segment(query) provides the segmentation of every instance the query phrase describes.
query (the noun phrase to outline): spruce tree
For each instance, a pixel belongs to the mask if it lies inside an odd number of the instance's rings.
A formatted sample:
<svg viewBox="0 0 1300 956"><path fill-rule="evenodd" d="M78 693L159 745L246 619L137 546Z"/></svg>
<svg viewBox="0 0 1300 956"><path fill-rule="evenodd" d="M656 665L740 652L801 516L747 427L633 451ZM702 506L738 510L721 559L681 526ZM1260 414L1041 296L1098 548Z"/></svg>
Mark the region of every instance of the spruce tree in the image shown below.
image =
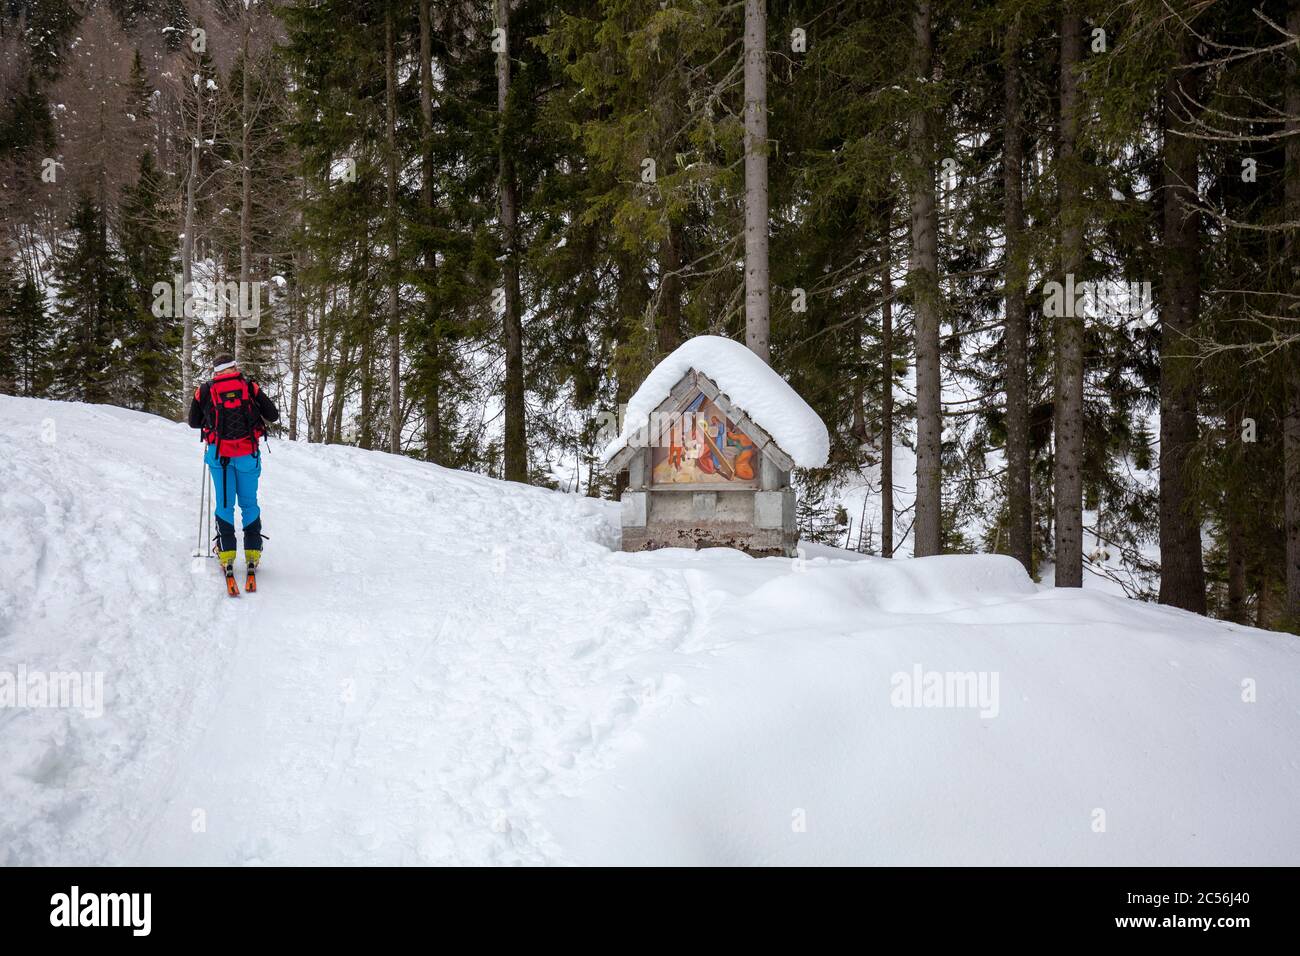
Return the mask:
<svg viewBox="0 0 1300 956"><path fill-rule="evenodd" d="M117 250L106 240L102 220L105 213L87 196L81 196L67 225L67 233L55 257L53 279L57 292L54 321L56 331L53 389L57 397L96 403L113 402L129 405L129 390L123 338L134 308L125 267Z"/></svg>
<svg viewBox="0 0 1300 956"><path fill-rule="evenodd" d="M17 357L14 344L15 336L15 318L13 304L17 292L11 263L6 259L0 257L0 394L18 394L18 376Z"/></svg>
<svg viewBox="0 0 1300 956"><path fill-rule="evenodd" d="M50 321L41 292L30 276L24 276L21 281L11 287L7 296L6 315L7 328L5 348L9 350L13 381L13 394L29 397L42 397L50 384L50 355L52 336Z"/></svg>
<svg viewBox="0 0 1300 956"><path fill-rule="evenodd" d="M168 184L155 164L152 152L146 151L141 158L137 183L125 191L122 210L122 249L132 307L124 341L125 360L128 364L132 404L144 411L167 416L177 413L175 396L179 390L179 352L180 318L176 309L154 309L153 287L157 282L172 283L175 271L174 244L164 225L163 203Z"/></svg>

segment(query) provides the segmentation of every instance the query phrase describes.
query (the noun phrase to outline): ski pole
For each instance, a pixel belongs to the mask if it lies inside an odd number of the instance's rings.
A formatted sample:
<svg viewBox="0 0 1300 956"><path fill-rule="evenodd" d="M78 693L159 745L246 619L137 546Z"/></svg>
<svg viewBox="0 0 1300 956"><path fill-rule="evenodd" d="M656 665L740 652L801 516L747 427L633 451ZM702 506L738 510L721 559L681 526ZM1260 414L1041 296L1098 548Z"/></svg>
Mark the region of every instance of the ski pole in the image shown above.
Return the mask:
<svg viewBox="0 0 1300 956"><path fill-rule="evenodd" d="M205 474L204 489L207 500L204 512L205 527L204 548L205 557L211 558L213 556L211 544L211 530L213 506L212 493L210 490L211 486L207 479L207 471L206 462L204 462L204 470Z"/></svg>
<svg viewBox="0 0 1300 956"><path fill-rule="evenodd" d="M203 555L204 513L206 494L206 464L201 462L203 469L203 475L201 480L200 497L200 513L198 517L198 529L197 527L198 541L193 557L199 557Z"/></svg>

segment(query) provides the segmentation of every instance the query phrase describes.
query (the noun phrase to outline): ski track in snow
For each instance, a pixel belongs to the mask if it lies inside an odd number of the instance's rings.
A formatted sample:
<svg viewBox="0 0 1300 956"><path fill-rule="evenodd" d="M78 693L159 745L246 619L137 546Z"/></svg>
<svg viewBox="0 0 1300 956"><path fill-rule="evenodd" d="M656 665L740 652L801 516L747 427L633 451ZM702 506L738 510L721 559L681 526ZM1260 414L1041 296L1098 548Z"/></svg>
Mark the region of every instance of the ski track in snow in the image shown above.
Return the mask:
<svg viewBox="0 0 1300 956"><path fill-rule="evenodd" d="M501 482L354 448L271 442L260 491L268 542L257 594L228 600L214 560L189 558L197 541L200 446L188 428L120 409L0 397L0 507L9 547L0 559L0 669L104 671L104 716L54 709L0 709L0 864L524 864L594 862L973 862L983 834L1025 830L998 847L992 861L1069 862L1296 862L1300 642L1105 596L1038 588L998 557L882 562L813 547L801 561L753 560L732 551L617 553L617 505ZM992 659L1003 672L1002 720L891 709L888 674L922 664L976 669ZM820 801L835 846L790 833L790 808ZM968 807L955 809L955 787L916 753L949 754L972 789ZM1101 844L1086 815L1106 800L1121 835ZM1258 677L1270 700L1247 707L1236 700L1241 677ZM1036 771L1044 726L1060 737ZM1147 829L1123 836L1126 811ZM1116 662L1106 675L1091 669L1105 656Z"/></svg>

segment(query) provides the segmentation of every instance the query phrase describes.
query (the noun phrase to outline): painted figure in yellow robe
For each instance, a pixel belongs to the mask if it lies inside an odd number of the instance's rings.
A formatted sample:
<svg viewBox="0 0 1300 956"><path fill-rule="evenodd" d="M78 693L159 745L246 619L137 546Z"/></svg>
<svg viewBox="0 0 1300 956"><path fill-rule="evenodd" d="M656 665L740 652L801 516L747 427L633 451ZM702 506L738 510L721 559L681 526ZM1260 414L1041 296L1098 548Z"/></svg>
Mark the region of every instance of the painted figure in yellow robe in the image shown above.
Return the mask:
<svg viewBox="0 0 1300 956"><path fill-rule="evenodd" d="M701 426L704 433L704 446L697 462L699 469L706 474L718 474L729 480L752 480L755 476L756 447L746 435L715 415L710 417L709 426Z"/></svg>

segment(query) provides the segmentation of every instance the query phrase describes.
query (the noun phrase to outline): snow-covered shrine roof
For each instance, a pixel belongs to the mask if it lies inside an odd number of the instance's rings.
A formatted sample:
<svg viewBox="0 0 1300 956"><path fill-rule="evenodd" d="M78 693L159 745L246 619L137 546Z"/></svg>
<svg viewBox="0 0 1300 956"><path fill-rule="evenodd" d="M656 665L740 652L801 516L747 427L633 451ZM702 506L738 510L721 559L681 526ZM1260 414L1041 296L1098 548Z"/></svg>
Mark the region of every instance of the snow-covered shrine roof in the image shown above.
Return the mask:
<svg viewBox="0 0 1300 956"><path fill-rule="evenodd" d="M707 391L711 382L719 395L709 395L736 423L766 447L768 440L776 447L763 450L802 468L823 467L829 456L829 434L821 419L781 376L743 344L722 337L706 335L690 339L669 355L652 371L629 401L620 434L604 448L601 457L606 467L615 472L627 466L634 449L643 446L650 429L651 415L661 410L674 396L676 388L690 377Z"/></svg>

